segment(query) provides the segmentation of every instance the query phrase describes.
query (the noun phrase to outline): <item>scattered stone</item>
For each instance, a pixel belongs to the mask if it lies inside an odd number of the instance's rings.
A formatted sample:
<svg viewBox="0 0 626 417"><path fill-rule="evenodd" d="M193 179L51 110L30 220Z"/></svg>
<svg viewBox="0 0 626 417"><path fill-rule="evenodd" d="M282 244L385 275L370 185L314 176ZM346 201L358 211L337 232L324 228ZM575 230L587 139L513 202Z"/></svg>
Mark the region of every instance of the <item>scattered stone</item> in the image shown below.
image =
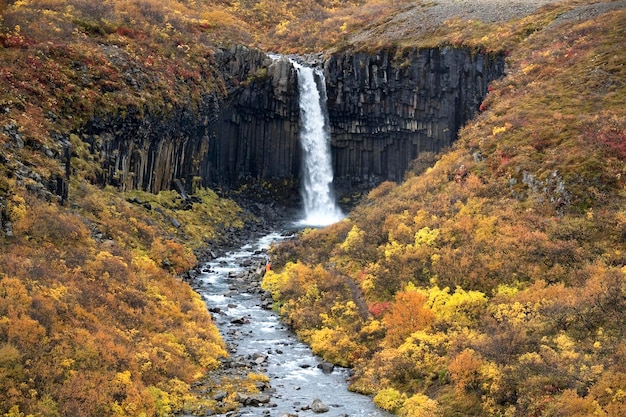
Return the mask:
<svg viewBox="0 0 626 417"><path fill-rule="evenodd" d="M244 404L245 405L249 398L250 397L246 394L238 392L236 395L236 399L240 404Z"/></svg>
<svg viewBox="0 0 626 417"><path fill-rule="evenodd" d="M317 368L322 370L323 373L328 374L332 373L334 370L334 366L332 363L326 362L321 362L323 363L318 364Z"/></svg>
<svg viewBox="0 0 626 417"><path fill-rule="evenodd" d="M325 413L329 411L329 407L319 399L314 399L310 407L311 410L316 413Z"/></svg>
<svg viewBox="0 0 626 417"><path fill-rule="evenodd" d="M268 358L268 356L264 354L259 353L255 353L252 357L254 362L258 365L259 365L265 362Z"/></svg>
<svg viewBox="0 0 626 417"><path fill-rule="evenodd" d="M247 405L250 405L257 406L261 404L266 404L270 402L270 397L268 394L264 393L255 393L255 394L250 395L248 400Z"/></svg>
<svg viewBox="0 0 626 417"><path fill-rule="evenodd" d="M227 396L228 395L226 391L218 391L213 394L212 399L219 402L224 400Z"/></svg>
<svg viewBox="0 0 626 417"><path fill-rule="evenodd" d="M176 228L180 228L182 225L179 221L172 217L169 218L169 219L172 225Z"/></svg>
<svg viewBox="0 0 626 417"><path fill-rule="evenodd" d="M249 320L245 317L241 316L243 317L238 317L231 319L230 323L231 322L233 324L238 324L240 325L249 323Z"/></svg>
<svg viewBox="0 0 626 417"><path fill-rule="evenodd" d="M263 393L257 393L248 395L243 393L237 393L236 398L239 403L248 406L258 406L262 404L266 404L270 402L270 395Z"/></svg>

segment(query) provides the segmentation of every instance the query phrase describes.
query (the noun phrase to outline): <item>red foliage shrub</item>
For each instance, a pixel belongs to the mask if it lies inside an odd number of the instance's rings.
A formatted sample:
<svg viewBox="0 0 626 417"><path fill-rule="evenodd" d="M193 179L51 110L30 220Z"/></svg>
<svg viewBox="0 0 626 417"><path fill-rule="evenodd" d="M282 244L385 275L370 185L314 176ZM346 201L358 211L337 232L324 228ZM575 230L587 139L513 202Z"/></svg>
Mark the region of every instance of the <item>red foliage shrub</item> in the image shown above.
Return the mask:
<svg viewBox="0 0 626 417"><path fill-rule="evenodd" d="M368 306L369 312L377 319L381 318L391 307L391 303L389 302L376 302L378 303L373 303Z"/></svg>

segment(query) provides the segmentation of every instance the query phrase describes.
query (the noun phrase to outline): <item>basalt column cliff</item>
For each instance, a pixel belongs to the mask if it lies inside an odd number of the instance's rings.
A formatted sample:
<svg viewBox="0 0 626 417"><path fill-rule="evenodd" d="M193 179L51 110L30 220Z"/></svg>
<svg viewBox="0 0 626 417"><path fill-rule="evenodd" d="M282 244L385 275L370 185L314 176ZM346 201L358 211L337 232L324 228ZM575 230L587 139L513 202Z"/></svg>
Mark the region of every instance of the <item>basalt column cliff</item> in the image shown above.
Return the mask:
<svg viewBox="0 0 626 417"><path fill-rule="evenodd" d="M411 160L424 151L437 151L450 145L455 139L459 128L476 113L487 91L488 83L504 74L503 57L483 55L464 49L443 48L435 49L410 50L400 54L394 51L384 51L374 54L345 52L331 56L322 63L326 77L335 185L344 190L354 187L368 188L384 180L400 181ZM282 178L299 175L300 153L298 142L299 119L297 80L288 60L272 61L265 76L254 79L248 86L232 93L225 104L215 135L214 149L209 158L212 169L210 177L231 184L242 178Z"/></svg>
<svg viewBox="0 0 626 417"><path fill-rule="evenodd" d="M299 180L301 152L298 141L299 115L297 76L288 59L272 59L260 51L241 47L216 52L214 65L222 88L206 94L201 102L189 107L181 106L164 115L129 111L123 115L102 116L91 121L82 134L102 160L101 181L128 189L139 188L155 192L170 187L176 178L189 186L194 178L205 186L235 187L243 182L267 180ZM452 143L460 126L475 114L486 93L488 83L503 74L503 59L466 50L443 48L404 51L383 51L373 54L345 52L328 57L322 64L326 75L332 152L336 184L345 190L355 186L367 188L383 180L400 180L410 161L423 151L436 151Z"/></svg>
<svg viewBox="0 0 626 417"><path fill-rule="evenodd" d="M458 129L475 114L487 91L488 83L502 75L504 71L502 58L483 55L460 49L444 48L405 51L402 55L384 50L374 55L345 53L332 56L325 64L328 86L328 105L332 136L335 175L336 181L348 185L374 183L384 180L401 180L410 161L423 151L437 151L450 145L456 137Z"/></svg>
<svg viewBox="0 0 626 417"><path fill-rule="evenodd" d="M218 87L203 94L199 103L178 106L157 115L143 109L129 108L122 114L107 114L94 117L81 132L83 139L91 145L92 152L97 154L103 167L98 180L105 184L112 184L124 189L142 189L155 192L172 187L174 180L180 180L188 187L199 179L202 185L232 187L244 181L267 179L297 179L299 171L298 126L299 113L296 75L288 60L274 61L262 52L241 46L215 52L214 74Z"/></svg>

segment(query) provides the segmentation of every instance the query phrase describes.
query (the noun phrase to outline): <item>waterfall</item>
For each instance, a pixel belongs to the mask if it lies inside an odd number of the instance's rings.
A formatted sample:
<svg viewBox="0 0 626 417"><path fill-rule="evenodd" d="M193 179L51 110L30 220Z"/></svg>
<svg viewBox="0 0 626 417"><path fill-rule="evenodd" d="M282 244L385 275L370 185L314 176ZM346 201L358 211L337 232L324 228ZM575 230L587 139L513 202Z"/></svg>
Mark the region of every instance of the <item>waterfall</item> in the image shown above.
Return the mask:
<svg viewBox="0 0 626 417"><path fill-rule="evenodd" d="M310 226L325 226L336 222L345 217L336 202L332 186L333 178L333 173L330 148L330 134L327 114L325 80L323 72L317 69L304 66L292 60L292 64L297 71L299 90L299 102L301 119L300 128L300 142L303 153L302 188L301 189L304 207L304 218L299 224Z"/></svg>

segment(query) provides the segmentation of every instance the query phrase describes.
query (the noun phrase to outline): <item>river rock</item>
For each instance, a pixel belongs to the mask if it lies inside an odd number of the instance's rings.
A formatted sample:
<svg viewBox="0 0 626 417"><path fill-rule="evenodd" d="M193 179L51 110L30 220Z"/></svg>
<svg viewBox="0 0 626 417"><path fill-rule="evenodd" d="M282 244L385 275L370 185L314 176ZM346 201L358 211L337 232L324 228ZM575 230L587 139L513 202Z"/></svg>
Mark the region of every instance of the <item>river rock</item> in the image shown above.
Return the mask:
<svg viewBox="0 0 626 417"><path fill-rule="evenodd" d="M326 362L321 362L323 363L318 364L317 368L322 370L323 373L331 374L334 370L334 366L332 363Z"/></svg>
<svg viewBox="0 0 626 417"><path fill-rule="evenodd" d="M249 401L250 404L253 405L266 404L270 402L270 397L268 394L264 393L256 393L252 395L251 394Z"/></svg>
<svg viewBox="0 0 626 417"><path fill-rule="evenodd" d="M323 402L319 399L314 399L310 407L313 412L318 413L325 413L329 411L329 407Z"/></svg>
<svg viewBox="0 0 626 417"><path fill-rule="evenodd" d="M258 406L261 404L266 404L270 402L270 395L263 393L255 393L250 395L242 393L237 393L237 401L241 404L248 406Z"/></svg>
<svg viewBox="0 0 626 417"><path fill-rule="evenodd" d="M250 319L249 321L247 317L236 317L230 321L233 324L245 324L250 323Z"/></svg>
<svg viewBox="0 0 626 417"><path fill-rule="evenodd" d="M254 264L254 260L250 258L243 260L240 265L247 268L253 265Z"/></svg>
<svg viewBox="0 0 626 417"><path fill-rule="evenodd" d="M221 390L216 392L212 395L212 399L219 402L224 400L227 396L227 392L225 391L221 391Z"/></svg>

